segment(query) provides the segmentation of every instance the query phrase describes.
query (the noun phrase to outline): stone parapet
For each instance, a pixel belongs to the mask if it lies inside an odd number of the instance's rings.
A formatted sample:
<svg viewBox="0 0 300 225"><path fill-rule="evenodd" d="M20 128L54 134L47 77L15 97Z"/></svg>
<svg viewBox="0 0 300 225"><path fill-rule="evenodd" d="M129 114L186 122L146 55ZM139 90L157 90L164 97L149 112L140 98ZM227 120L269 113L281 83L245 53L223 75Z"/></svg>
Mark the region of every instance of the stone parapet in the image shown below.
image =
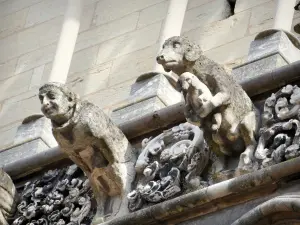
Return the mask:
<svg viewBox="0 0 300 225"><path fill-rule="evenodd" d="M277 68L287 65L299 60L300 59L299 40L290 33L284 31L278 30L272 29L274 30L267 30L258 34L253 42L251 43L247 62L238 66L234 68L232 72L234 77L239 81L247 80L268 72L272 71Z"/></svg>

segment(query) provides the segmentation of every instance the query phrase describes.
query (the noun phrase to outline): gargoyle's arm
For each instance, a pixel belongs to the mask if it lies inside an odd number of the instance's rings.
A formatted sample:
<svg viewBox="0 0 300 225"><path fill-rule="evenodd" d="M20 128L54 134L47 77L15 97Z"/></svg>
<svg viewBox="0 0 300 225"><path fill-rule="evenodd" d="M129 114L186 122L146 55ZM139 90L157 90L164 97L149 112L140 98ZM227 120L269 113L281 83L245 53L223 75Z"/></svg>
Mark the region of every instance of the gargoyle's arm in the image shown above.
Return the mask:
<svg viewBox="0 0 300 225"><path fill-rule="evenodd" d="M222 105L224 105L229 104L230 96L225 92L218 92L216 95L215 94L211 100L211 102L214 108L216 108Z"/></svg>

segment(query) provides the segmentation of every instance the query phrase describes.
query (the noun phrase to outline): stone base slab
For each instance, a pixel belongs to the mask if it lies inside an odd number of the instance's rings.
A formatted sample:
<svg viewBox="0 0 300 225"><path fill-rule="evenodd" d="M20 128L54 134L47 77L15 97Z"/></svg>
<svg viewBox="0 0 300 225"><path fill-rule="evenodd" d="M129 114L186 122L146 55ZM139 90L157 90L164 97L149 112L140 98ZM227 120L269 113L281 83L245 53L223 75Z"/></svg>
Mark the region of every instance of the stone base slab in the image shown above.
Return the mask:
<svg viewBox="0 0 300 225"><path fill-rule="evenodd" d="M134 119L163 108L167 106L175 104L181 101L182 98L180 93L174 89L174 88L168 80L163 74L155 73L149 73L142 76L132 85L130 97L124 102L118 104L118 107L112 112L111 117L113 121L120 125L121 124L130 120Z"/></svg>
<svg viewBox="0 0 300 225"><path fill-rule="evenodd" d="M299 40L298 42L290 33L279 30L267 30L260 33L256 36L255 40L251 43L247 62L237 67L233 68L232 73L236 80L241 81L247 80L268 72L283 66L294 62L300 60Z"/></svg>
<svg viewBox="0 0 300 225"><path fill-rule="evenodd" d="M0 167L5 167L5 165L9 164L18 160L22 158L26 158L47 150L58 145L52 134L52 128L50 120L40 115L35 115L24 119L23 123L19 126L12 146L0 152Z"/></svg>

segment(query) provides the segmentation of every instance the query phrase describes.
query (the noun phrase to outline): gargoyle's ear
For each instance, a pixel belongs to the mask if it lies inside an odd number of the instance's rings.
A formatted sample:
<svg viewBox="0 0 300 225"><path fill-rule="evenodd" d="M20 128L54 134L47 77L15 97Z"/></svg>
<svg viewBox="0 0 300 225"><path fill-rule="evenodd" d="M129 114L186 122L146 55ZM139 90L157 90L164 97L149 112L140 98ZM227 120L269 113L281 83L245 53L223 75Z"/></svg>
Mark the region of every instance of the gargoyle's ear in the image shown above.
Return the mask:
<svg viewBox="0 0 300 225"><path fill-rule="evenodd" d="M199 45L195 44L188 44L190 45L186 48L185 53L185 55L184 56L187 61L194 62L201 56L202 52L202 51Z"/></svg>

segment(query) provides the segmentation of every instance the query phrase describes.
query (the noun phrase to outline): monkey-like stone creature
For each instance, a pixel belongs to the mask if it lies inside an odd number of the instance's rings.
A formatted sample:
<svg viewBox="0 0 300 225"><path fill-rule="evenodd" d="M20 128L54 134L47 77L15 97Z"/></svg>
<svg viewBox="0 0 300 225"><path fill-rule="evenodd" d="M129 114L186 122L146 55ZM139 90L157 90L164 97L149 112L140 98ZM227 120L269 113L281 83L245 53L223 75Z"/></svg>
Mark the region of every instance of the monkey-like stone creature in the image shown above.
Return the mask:
<svg viewBox="0 0 300 225"><path fill-rule="evenodd" d="M178 36L174 36L166 40L163 45L161 50L156 59L158 63L162 65L166 72L172 71L179 76L179 80L188 73L195 75L202 83L206 85L209 90L212 94L212 98L204 102L198 111L201 120L194 117L187 118L187 120L198 125L202 121L206 121L200 125L204 132L205 138L209 146L219 157L219 165L217 166L216 173L224 169L226 164L225 155L230 156L234 154L240 155L239 168L245 170L251 170L254 162L254 153L256 146L255 136L258 129L258 115L253 104L249 97L242 88L225 69L224 67L203 55L200 46L192 43L186 38ZM213 121L215 113L221 113L222 119L219 129L212 130Z"/></svg>
<svg viewBox="0 0 300 225"><path fill-rule="evenodd" d="M103 222L106 216L121 216L128 213L128 202L126 196L131 190L131 184L135 176L134 164L136 160L132 147L123 133L100 108L89 102L80 100L79 97L64 85L59 83L48 83L39 88L39 97L41 104L41 109L44 115L51 120L53 129L52 130L53 134L59 145L61 150L76 164L83 170L89 179L90 184L97 202L97 212L92 224L97 224Z"/></svg>

